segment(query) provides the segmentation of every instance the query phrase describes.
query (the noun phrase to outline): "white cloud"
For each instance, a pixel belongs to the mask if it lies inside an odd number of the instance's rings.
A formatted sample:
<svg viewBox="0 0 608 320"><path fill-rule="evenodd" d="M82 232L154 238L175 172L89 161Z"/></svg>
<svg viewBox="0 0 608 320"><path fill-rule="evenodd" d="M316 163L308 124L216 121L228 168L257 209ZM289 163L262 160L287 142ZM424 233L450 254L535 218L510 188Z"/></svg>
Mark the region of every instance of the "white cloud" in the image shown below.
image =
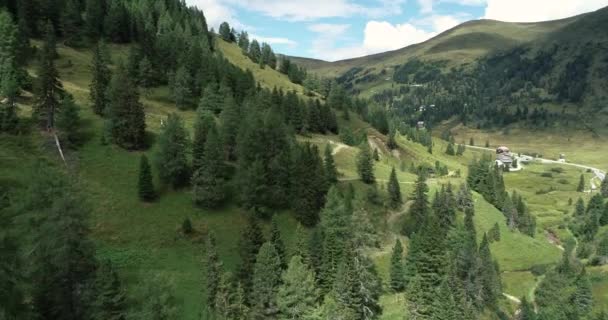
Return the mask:
<svg viewBox="0 0 608 320"><path fill-rule="evenodd" d="M317 58L333 61L367 55L392 50L394 50L425 41L448 29L454 27L462 21L462 16L454 16L432 15L419 20L415 20L401 24L394 24L384 21L368 21L364 30L364 38L362 43L349 46L337 46L336 43L340 40L344 40L344 34L348 29L347 25L333 25L327 24L310 26L309 30L316 32L320 35L313 42L311 53Z"/></svg>
<svg viewBox="0 0 608 320"><path fill-rule="evenodd" d="M308 0L304 1L300 0L224 0L225 3L229 3L251 11L255 11L277 19L283 19L291 21L311 21L324 18L341 17L349 17L355 15L363 15L369 17L377 17L401 14L401 6L406 0L376 0L376 5L366 6L355 3L353 0Z"/></svg>
<svg viewBox="0 0 608 320"><path fill-rule="evenodd" d="M436 1L432 0L418 0L418 5L419 3L421 13L428 13L432 12L434 3Z"/></svg>
<svg viewBox="0 0 608 320"><path fill-rule="evenodd" d="M297 42L287 38L281 37L266 37L253 34L251 34L250 37L252 39L257 39L259 43L260 42L263 43L267 43L271 45L285 45L291 48L295 48L298 44Z"/></svg>
<svg viewBox="0 0 608 320"><path fill-rule="evenodd" d="M608 0L487 0L487 5L484 18L513 22L533 22L560 19L599 9L608 5Z"/></svg>
<svg viewBox="0 0 608 320"><path fill-rule="evenodd" d="M187 0L187 4L191 6L195 6L204 11L204 12L209 28L213 27L217 30L220 24L225 21L229 21L231 25L237 28L241 29L244 27L239 21L236 16L235 11L231 8L223 4L221 0Z"/></svg>

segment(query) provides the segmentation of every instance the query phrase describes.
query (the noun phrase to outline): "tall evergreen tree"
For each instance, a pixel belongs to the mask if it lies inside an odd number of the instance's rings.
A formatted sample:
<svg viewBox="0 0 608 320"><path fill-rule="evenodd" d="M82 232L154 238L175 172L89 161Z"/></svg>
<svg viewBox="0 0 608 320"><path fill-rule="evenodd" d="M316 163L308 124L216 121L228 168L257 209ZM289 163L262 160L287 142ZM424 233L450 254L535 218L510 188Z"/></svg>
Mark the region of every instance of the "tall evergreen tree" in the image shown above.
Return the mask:
<svg viewBox="0 0 608 320"><path fill-rule="evenodd" d="M71 95L67 94L63 98L59 111L57 115L56 125L59 132L59 137L62 141L62 146L66 147L75 147L78 143L80 138L80 122L79 109Z"/></svg>
<svg viewBox="0 0 608 320"><path fill-rule="evenodd" d="M111 78L111 74L107 64L109 63L105 59L103 52L103 46L99 41L94 48L93 53L93 58L91 66L92 80L89 87L90 91L90 98L93 110L97 115L103 115L108 105L108 89Z"/></svg>
<svg viewBox="0 0 608 320"><path fill-rule="evenodd" d="M390 176L387 188L388 188L390 208L396 209L400 207L403 202L401 193L400 188L399 182L397 179L396 171L393 166Z"/></svg>
<svg viewBox="0 0 608 320"><path fill-rule="evenodd" d="M140 160L139 172L138 191L139 199L143 201L152 201L156 198L156 194L153 182L153 178L150 165L147 156L143 153Z"/></svg>
<svg viewBox="0 0 608 320"><path fill-rule="evenodd" d="M214 234L210 231L205 242L205 257L204 261L205 289L206 305L212 308L214 307L222 274L223 274L222 267L223 269L217 250L216 240Z"/></svg>
<svg viewBox="0 0 608 320"><path fill-rule="evenodd" d="M224 98L224 104L220 119L221 121L221 135L227 159L235 160L236 156L236 144L241 116L239 113L239 107L234 99L230 94Z"/></svg>
<svg viewBox="0 0 608 320"><path fill-rule="evenodd" d="M146 146L145 133L146 126L144 109L139 100L139 93L134 81L130 78L124 65L120 64L112 78L109 89L109 116L109 125L113 141L118 145L129 150L142 148Z"/></svg>
<svg viewBox="0 0 608 320"><path fill-rule="evenodd" d="M371 184L375 183L374 168L373 158L368 144L365 141L360 148L361 149L357 157L357 170L362 181L367 184Z"/></svg>
<svg viewBox="0 0 608 320"><path fill-rule="evenodd" d="M252 291L250 299L253 307L254 317L262 319L267 318L277 313L276 297L281 283L281 265L280 258L273 244L268 241L261 246L257 255L253 271Z"/></svg>
<svg viewBox="0 0 608 320"><path fill-rule="evenodd" d="M208 135L211 130L216 130L216 126L215 121L212 114L207 111L203 111L199 109L197 112L197 117L195 121L194 128L194 133L192 149L192 169L195 173L201 166L202 162L204 158L205 150L205 146Z"/></svg>
<svg viewBox="0 0 608 320"><path fill-rule="evenodd" d="M579 197L579 198L576 203L574 215L578 217L583 217L586 211L585 208L585 204L583 199Z"/></svg>
<svg viewBox="0 0 608 320"><path fill-rule="evenodd" d="M249 56L252 61L256 63L259 63L261 59L261 49L259 43L256 39L252 39L249 49Z"/></svg>
<svg viewBox="0 0 608 320"><path fill-rule="evenodd" d="M427 192L428 192L428 188L424 174L420 173L418 176L412 196L413 201L414 201L409 210L409 214L404 225L404 233L409 236L410 236L414 233L418 232L428 217L430 211Z"/></svg>
<svg viewBox="0 0 608 320"><path fill-rule="evenodd" d="M577 192L584 192L585 188L585 179L583 174L581 174L579 181L579 183L577 187Z"/></svg>
<svg viewBox="0 0 608 320"><path fill-rule="evenodd" d="M215 84L210 84L205 88L198 107L201 110L208 111L214 114L218 114L222 111L223 107L223 98L218 92Z"/></svg>
<svg viewBox="0 0 608 320"><path fill-rule="evenodd" d="M193 187L194 201L197 205L208 208L215 208L222 204L226 198L227 184L224 175L224 163L223 148L215 128L212 127L209 131L207 136L207 140L204 147L205 152L202 158L198 164L200 166L194 173L191 180Z"/></svg>
<svg viewBox="0 0 608 320"><path fill-rule="evenodd" d="M86 21L85 26L85 30L89 38L93 40L97 40L102 36L103 32L103 26L104 18L106 11L106 0L86 0L85 7L85 17Z"/></svg>
<svg viewBox="0 0 608 320"><path fill-rule="evenodd" d="M96 297L94 303L94 310L93 319L98 320L126 320L127 308L126 296L120 280L110 261L106 261L100 265L97 271L95 282Z"/></svg>
<svg viewBox="0 0 608 320"><path fill-rule="evenodd" d="M534 310L534 306L529 302L528 301L526 297L525 296L521 299L519 319L522 320L536 320L537 318L536 314Z"/></svg>
<svg viewBox="0 0 608 320"><path fill-rule="evenodd" d="M600 187L600 191L601 195L605 198L608 198L608 178L605 178L602 182Z"/></svg>
<svg viewBox="0 0 608 320"><path fill-rule="evenodd" d="M190 170L186 153L189 146L189 138L182 121L178 114L172 113L168 117L161 129L161 132L159 136L158 149L155 160L161 182L170 185L174 188L179 188L186 185L190 176Z"/></svg>
<svg viewBox="0 0 608 320"><path fill-rule="evenodd" d="M493 261L489 246L489 242L486 234L485 233L479 248L480 267L479 272L479 277L481 284L481 296L486 306L495 306L502 292L499 273L495 262Z"/></svg>
<svg viewBox="0 0 608 320"><path fill-rule="evenodd" d="M69 46L74 47L79 47L82 43L82 31L84 24L80 10L80 1L76 0L66 0L64 4L61 20L62 25L61 26L62 35L64 36L64 43Z"/></svg>
<svg viewBox="0 0 608 320"><path fill-rule="evenodd" d="M339 266L345 258L345 251L352 235L351 232L350 213L344 200L340 195L336 187L332 187L329 192L327 197L327 201L321 213L322 243L322 258L319 275L322 288L328 292L334 285Z"/></svg>
<svg viewBox="0 0 608 320"><path fill-rule="evenodd" d="M390 285L391 289L397 292L402 292L405 288L404 266L403 261L403 248L400 240L397 240L392 252L390 268Z"/></svg>
<svg viewBox="0 0 608 320"><path fill-rule="evenodd" d="M63 94L63 88L59 79L59 75L54 62L56 56L55 39L55 31L52 24L48 21L46 28L45 42L40 53L37 84L36 91L36 102L34 110L34 115L38 120L41 126L51 131L55 125L55 113L59 107L60 99Z"/></svg>
<svg viewBox="0 0 608 320"><path fill-rule="evenodd" d="M277 215L273 215L271 223L270 237L270 241L274 246L280 259L281 263L281 268L284 269L287 267L287 261L285 244L284 243L278 226Z"/></svg>
<svg viewBox="0 0 608 320"><path fill-rule="evenodd" d="M287 269L282 273L282 284L279 289L277 295L277 305L281 313L279 319L289 320L294 319L308 319L315 307L319 296L319 293L316 287L315 277L313 271L304 263L301 256L296 255L291 258Z"/></svg>
<svg viewBox="0 0 608 320"><path fill-rule="evenodd" d="M174 78L172 86L173 92L173 97L176 105L179 109L184 110L188 108L191 104L193 97L193 93L190 88L191 88L193 80L190 73L185 66L181 66L177 71Z"/></svg>
<svg viewBox="0 0 608 320"><path fill-rule="evenodd" d="M332 153L331 147L328 143L325 148L324 155L324 160L325 174L328 182L331 184L337 183L338 179L338 173Z"/></svg>
<svg viewBox="0 0 608 320"><path fill-rule="evenodd" d="M239 241L239 248L240 264L238 272L238 277L248 298L252 289L252 280L256 258L260 248L265 241L260 225L256 218L252 214L248 218L248 223Z"/></svg>

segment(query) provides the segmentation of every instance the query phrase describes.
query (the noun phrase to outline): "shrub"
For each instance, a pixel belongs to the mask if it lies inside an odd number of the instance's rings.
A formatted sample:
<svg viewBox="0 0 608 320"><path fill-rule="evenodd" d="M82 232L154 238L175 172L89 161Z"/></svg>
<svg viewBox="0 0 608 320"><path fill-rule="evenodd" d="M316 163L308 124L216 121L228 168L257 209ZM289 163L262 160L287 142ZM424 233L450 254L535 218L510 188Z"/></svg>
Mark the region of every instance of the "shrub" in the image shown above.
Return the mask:
<svg viewBox="0 0 608 320"><path fill-rule="evenodd" d="M560 167L554 167L550 169L552 172L560 174L564 172L564 169Z"/></svg>
<svg viewBox="0 0 608 320"><path fill-rule="evenodd" d="M542 174L541 172L541 177L552 178L553 178L553 174L550 172L543 172Z"/></svg>
<svg viewBox="0 0 608 320"><path fill-rule="evenodd" d="M185 218L185 219L182 223L182 224L181 228L183 233L187 235L192 233L193 232L193 228L191 220L189 218Z"/></svg>

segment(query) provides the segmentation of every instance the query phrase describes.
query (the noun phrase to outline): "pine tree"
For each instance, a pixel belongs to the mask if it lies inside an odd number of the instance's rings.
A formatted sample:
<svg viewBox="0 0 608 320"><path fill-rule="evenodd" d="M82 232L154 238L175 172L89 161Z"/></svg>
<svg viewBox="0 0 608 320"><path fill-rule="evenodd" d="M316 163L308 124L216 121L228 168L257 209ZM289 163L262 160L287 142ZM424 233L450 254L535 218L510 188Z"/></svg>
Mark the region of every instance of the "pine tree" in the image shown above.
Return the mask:
<svg viewBox="0 0 608 320"><path fill-rule="evenodd" d="M206 288L206 305L210 307L214 307L222 274L223 274L222 267L223 269L217 250L216 240L214 235L211 231L207 237L205 244L204 272L205 280L205 285L202 287Z"/></svg>
<svg viewBox="0 0 608 320"><path fill-rule="evenodd" d="M333 287L338 269L339 265L343 261L347 244L351 237L351 232L350 213L343 198L340 195L336 187L332 187L328 194L326 204L321 213L321 217L322 239L317 239L322 241L322 251L320 269L319 275L321 287L327 292ZM318 250L318 248L311 248L311 254L317 254L312 250ZM317 257L310 257L314 260ZM313 260L313 265L317 263ZM312 235L314 240L315 234Z"/></svg>
<svg viewBox="0 0 608 320"><path fill-rule="evenodd" d="M151 172L151 168L147 156L143 153L140 160L139 174L138 187L138 193L140 201L152 201L156 198L156 194L153 182L153 177Z"/></svg>
<svg viewBox="0 0 608 320"><path fill-rule="evenodd" d="M248 52L249 47L250 43L248 34L246 31L242 31L239 35L238 40L238 45L241 49L243 53L247 54Z"/></svg>
<svg viewBox="0 0 608 320"><path fill-rule="evenodd" d="M241 116L239 113L239 108L233 97L229 95L225 97L224 104L220 119L221 121L221 135L224 146L225 153L227 158L232 160L236 159L236 144L240 123Z"/></svg>
<svg viewBox="0 0 608 320"><path fill-rule="evenodd" d="M84 24L81 14L80 9L80 1L76 0L66 0L63 10L62 15L61 21L62 23L61 30L64 37L64 43L69 46L74 47L79 47L82 43L82 35L81 31Z"/></svg>
<svg viewBox="0 0 608 320"><path fill-rule="evenodd" d="M146 127L144 109L139 100L139 92L133 80L129 77L125 67L121 63L112 78L109 89L109 124L112 138L115 143L123 148L131 150L144 148L146 143L145 139L146 137L145 131Z"/></svg>
<svg viewBox="0 0 608 320"><path fill-rule="evenodd" d="M226 41L231 42L232 35L230 25L226 22L222 22L220 25L219 30L219 34L222 39Z"/></svg>
<svg viewBox="0 0 608 320"><path fill-rule="evenodd" d="M98 42L93 51L93 58L91 66L92 79L89 87L90 91L90 100L92 103L92 108L95 114L103 116L109 103L108 98L108 89L111 78L111 74L107 65L108 61L105 60L102 47L103 47L102 43Z"/></svg>
<svg viewBox="0 0 608 320"><path fill-rule="evenodd" d="M409 210L409 215L404 226L404 233L409 236L410 236L414 233L418 232L428 217L430 211L427 192L428 192L428 187L424 175L421 173L418 177L415 186L414 192L412 195L413 203Z"/></svg>
<svg viewBox="0 0 608 320"><path fill-rule="evenodd" d="M177 310L175 306L175 298L173 295L173 289L169 281L165 278L158 276L151 279L146 280L137 298L139 302L142 301L137 316L141 319L167 320L176 319L177 317Z"/></svg>
<svg viewBox="0 0 608 320"><path fill-rule="evenodd" d="M373 153L373 158L376 162L380 161L380 157L378 151L378 149L376 148L374 148Z"/></svg>
<svg viewBox="0 0 608 320"><path fill-rule="evenodd" d="M475 138L471 137L469 143L470 146L475 146L474 139Z"/></svg>
<svg viewBox="0 0 608 320"><path fill-rule="evenodd" d="M324 155L324 159L325 175L327 179L327 180L330 184L334 184L337 183L338 179L338 173L333 156L331 148L329 144L327 144L325 148Z"/></svg>
<svg viewBox="0 0 608 320"><path fill-rule="evenodd" d="M119 278L110 261L103 262L98 269L95 281L95 289L97 293L94 303L94 308L93 319L98 320L122 320L126 319L127 308L126 295L123 289Z"/></svg>
<svg viewBox="0 0 608 320"><path fill-rule="evenodd" d="M501 293L501 287L499 273L498 273L490 251L488 238L485 233L479 248L480 267L479 272L479 277L481 284L481 296L486 306L495 306Z"/></svg>
<svg viewBox="0 0 608 320"><path fill-rule="evenodd" d="M265 242L260 225L256 218L251 214L248 218L248 223L239 241L239 248L240 264L238 273L238 277L248 297L252 289L252 278L257 255L261 246Z"/></svg>
<svg viewBox="0 0 608 320"><path fill-rule="evenodd" d="M387 146L390 150L393 150L398 148L398 146L395 139L396 131L394 130L392 130L389 135Z"/></svg>
<svg viewBox="0 0 608 320"><path fill-rule="evenodd" d="M390 176L387 188L389 193L390 207L396 209L400 207L403 202L399 182L397 179L396 171L393 166Z"/></svg>
<svg viewBox="0 0 608 320"><path fill-rule="evenodd" d="M586 270L584 268L581 273L577 277L574 284L575 290L571 298L572 305L574 308L573 312L576 316L576 318L583 318L589 314L592 310L593 306L593 296L592 291L591 284L586 274Z"/></svg>
<svg viewBox="0 0 608 320"><path fill-rule="evenodd" d="M400 240L397 240L392 252L390 268L390 285L391 289L397 292L402 292L405 288L405 283L403 257L403 248Z"/></svg>
<svg viewBox="0 0 608 320"><path fill-rule="evenodd" d="M308 227L314 226L319 220L319 210L323 207L328 184L326 179L322 161L317 148L309 144L304 144L296 148L294 159L295 160L292 179L298 182L292 185L292 207L299 222Z"/></svg>
<svg viewBox="0 0 608 320"><path fill-rule="evenodd" d="M583 199L579 197L579 198L576 203L574 215L578 217L580 217L584 216L586 211L585 208L585 204Z"/></svg>
<svg viewBox="0 0 608 320"><path fill-rule="evenodd" d="M215 313L221 319L233 319L234 313L235 293L234 281L232 273L228 272L224 272L221 277L217 288L215 296L215 300L213 306Z"/></svg>
<svg viewBox="0 0 608 320"><path fill-rule="evenodd" d="M250 44L249 51L249 56L252 61L256 63L259 63L261 59L261 49L259 43L256 39L253 39Z"/></svg>
<svg viewBox="0 0 608 320"><path fill-rule="evenodd" d="M277 295L277 305L281 314L278 319L290 320L291 319L307 319L314 309L319 295L316 285L314 273L304 264L301 256L296 255L291 258L287 269L282 273L282 284L279 289Z"/></svg>
<svg viewBox="0 0 608 320"><path fill-rule="evenodd" d="M451 155L452 156L456 154L455 150L454 149L454 144L451 142L450 142L447 147L446 152L447 155Z"/></svg>
<svg viewBox="0 0 608 320"><path fill-rule="evenodd" d="M368 144L365 141L361 146L360 151L357 158L357 170L362 181L367 184L371 184L375 183L374 168L373 160L371 152Z"/></svg>
<svg viewBox="0 0 608 320"><path fill-rule="evenodd" d="M197 112L198 115L195 121L194 128L194 134L192 148L192 167L193 173L200 169L204 158L205 150L205 146L208 134L212 130L216 131L216 125L213 116L210 112L206 111L201 111L200 108Z"/></svg>
<svg viewBox="0 0 608 320"><path fill-rule="evenodd" d="M156 76L154 68L147 56L144 56L139 62L138 67L138 71L139 71L138 75L139 83L143 88L149 88L153 87L156 83Z"/></svg>
<svg viewBox="0 0 608 320"><path fill-rule="evenodd" d="M80 122L79 109L71 95L67 94L63 98L59 111L57 115L56 125L59 132L59 136L62 141L63 146L72 147L76 146L78 144L80 137Z"/></svg>
<svg viewBox="0 0 608 320"><path fill-rule="evenodd" d="M194 202L198 205L207 208L215 208L222 204L226 198L226 193L227 183L224 177L224 159L222 146L215 128L212 127L209 131L207 136L207 140L204 147L205 152L202 158L198 164L200 166L194 173L191 181L193 186Z"/></svg>
<svg viewBox="0 0 608 320"><path fill-rule="evenodd" d="M91 39L95 40L102 36L103 32L103 27L104 17L106 9L106 0L86 0L85 11L85 16L86 20L85 29L86 33Z"/></svg>
<svg viewBox="0 0 608 320"><path fill-rule="evenodd" d="M36 91L36 102L34 110L34 115L38 120L41 126L51 131L55 125L55 113L59 107L60 99L63 94L62 84L59 80L59 75L54 63L56 55L55 40L55 32L50 21L46 26L46 32L45 41L40 56L38 70L38 75Z"/></svg>
<svg viewBox="0 0 608 320"><path fill-rule="evenodd" d="M190 170L186 153L189 146L189 138L182 121L178 114L173 113L168 116L161 130L158 140L158 149L155 160L161 183L170 185L174 188L179 188L186 185L190 176Z"/></svg>
<svg viewBox="0 0 608 320"><path fill-rule="evenodd" d="M585 179L583 174L581 174L579 182L577 189L577 192L584 192L585 188Z"/></svg>
<svg viewBox="0 0 608 320"><path fill-rule="evenodd" d="M209 84L205 89L202 96L198 106L199 110L202 110L210 112L214 114L218 114L222 111L223 107L223 98L218 92L215 84Z"/></svg>
<svg viewBox="0 0 608 320"><path fill-rule="evenodd" d="M254 311L254 315L266 318L277 313L276 298L281 282L281 265L280 258L273 244L268 241L261 246L257 256L253 271L252 292L250 298Z"/></svg>
<svg viewBox="0 0 608 320"><path fill-rule="evenodd" d="M172 87L173 91L173 97L176 105L179 109L184 110L190 106L193 95L190 89L193 80L188 70L183 65L176 72Z"/></svg>
<svg viewBox="0 0 608 320"><path fill-rule="evenodd" d="M287 263L286 250L285 245L282 239L281 233L278 226L278 220L277 215L273 215L271 222L270 238L270 242L274 245L281 262L281 268L284 269L287 267Z"/></svg>
<svg viewBox="0 0 608 320"><path fill-rule="evenodd" d="M524 295L521 300L519 318L517 319L522 320L536 320L537 318L533 305L529 302L528 301L526 297Z"/></svg>

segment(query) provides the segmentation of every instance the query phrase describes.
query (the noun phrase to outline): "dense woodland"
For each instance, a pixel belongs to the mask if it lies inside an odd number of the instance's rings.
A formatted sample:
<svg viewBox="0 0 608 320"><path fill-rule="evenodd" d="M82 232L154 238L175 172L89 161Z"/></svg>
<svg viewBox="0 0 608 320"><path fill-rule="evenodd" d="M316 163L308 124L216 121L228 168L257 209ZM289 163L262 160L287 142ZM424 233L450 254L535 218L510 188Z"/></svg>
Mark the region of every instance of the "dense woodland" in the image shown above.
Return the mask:
<svg viewBox="0 0 608 320"><path fill-rule="evenodd" d="M394 167L383 192L373 172L379 153L369 147L366 134L339 127L337 114L348 120L350 111L358 114L382 134L389 135L389 149L398 148L394 135L401 134L434 150L430 131L415 129L379 105L384 100L376 96L376 104L348 96L347 91L335 83L311 75L285 57L278 57L269 45L249 40L246 30L237 32L224 22L217 33L208 29L203 12L178 1L76 0L0 1L0 95L0 132L10 137L37 130L49 137L55 134L66 150L78 150L81 144L79 108L90 108L104 124L98 144L113 145L128 151L140 151L137 188L132 195L149 204L162 198L167 190L188 190L193 206L212 210L234 203L246 213L247 224L238 243L239 266L233 273L221 262L213 229L205 234L200 269L205 283L200 283L202 319L378 319L382 313L379 297L386 292L405 292L404 309L410 319L478 319L483 313L505 320L500 272L489 245L501 239L498 227L478 236L473 219L475 211L472 189L502 211L510 228L533 237L537 226L522 197L506 192L502 175L487 158L472 163L466 183L456 189L448 183L430 197L427 176L447 176L448 167L438 162L433 166L421 164L409 170L419 175L411 195L403 195ZM175 319L180 314L165 278L146 279L133 294L110 261L98 261L89 225L90 204L77 175L67 172L48 160L39 160L23 188L0 188L0 319ZM591 316L592 296L584 265L570 254L576 249L569 246L560 265L549 270L537 291L537 311L523 299L519 319L568 320L584 319L605 320L607 315ZM367 210L401 210L406 199L411 202L405 219L399 222L402 234L410 239L406 255L399 239L395 242L390 263L390 283L385 286L366 249L378 247L378 236ZM81 107L63 87L55 63L58 43L92 51L89 104ZM217 41L235 42L258 67L275 69L309 90L306 98L284 90L262 88L251 72L233 65L214 47ZM197 111L192 138L177 112L164 119L159 135L151 139L146 127L146 115L140 96L148 88L168 86L176 109ZM602 185L603 195L585 204L578 201L576 214L589 218L573 228L585 241L576 252L588 247L588 256L607 257L608 238L596 239L597 227L608 223L608 208L603 203L608 194L608 185ZM356 165L363 189L341 182L329 144L324 150L295 138L312 134L338 134L346 144L359 147ZM292 211L299 224L295 252L287 250L274 213L286 210ZM32 92L35 100L31 117L17 116L15 103L26 92ZM416 77L438 86L449 78L417 63L403 69L422 68L425 74ZM128 44L129 50L125 60L113 61L107 44ZM436 102L439 117L451 115L446 106L457 97L450 95ZM412 92L411 99L432 99L434 92ZM190 219L180 224L183 234L194 232ZM450 156L462 155L464 147L451 145ZM264 237L263 222L271 222L270 237ZM460 93L477 91L474 84Z"/></svg>

